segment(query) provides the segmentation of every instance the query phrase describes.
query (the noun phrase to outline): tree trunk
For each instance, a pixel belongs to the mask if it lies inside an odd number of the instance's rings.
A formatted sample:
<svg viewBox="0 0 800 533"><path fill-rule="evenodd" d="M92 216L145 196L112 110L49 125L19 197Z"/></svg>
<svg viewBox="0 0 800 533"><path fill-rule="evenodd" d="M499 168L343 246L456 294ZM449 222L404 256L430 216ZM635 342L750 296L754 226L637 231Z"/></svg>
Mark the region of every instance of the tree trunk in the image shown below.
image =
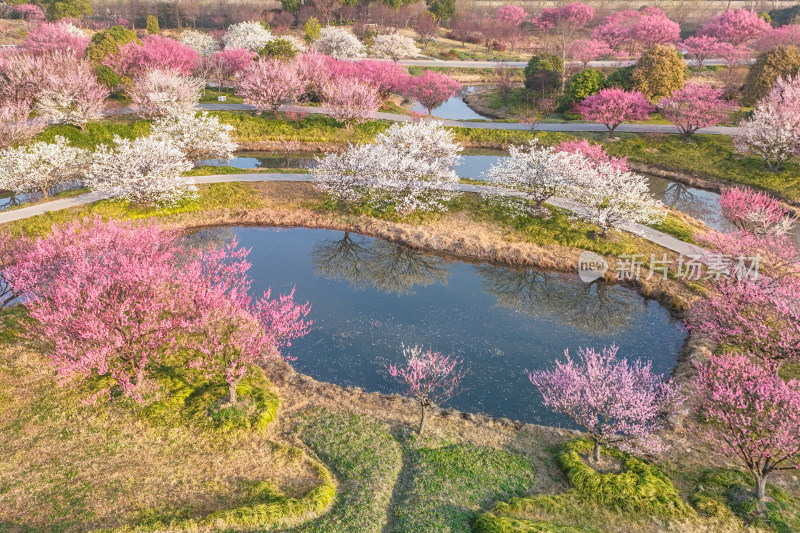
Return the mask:
<svg viewBox="0 0 800 533"><path fill-rule="evenodd" d="M134 384L136 388L139 388L142 384L144 380L144 370L145 369L141 368L136 370L136 372Z"/></svg>
<svg viewBox="0 0 800 533"><path fill-rule="evenodd" d="M426 417L426 406L423 404L421 404L421 416L418 433L420 436L423 434Z"/></svg>
<svg viewBox="0 0 800 533"><path fill-rule="evenodd" d="M600 447L599 443L597 439L594 439L593 442L594 442L593 453L593 459L595 463L595 464L599 464L600 458Z"/></svg>
<svg viewBox="0 0 800 533"><path fill-rule="evenodd" d="M238 379L236 382L230 383L229 384L229 403L232 404L236 404L237 402L237 393Z"/></svg>

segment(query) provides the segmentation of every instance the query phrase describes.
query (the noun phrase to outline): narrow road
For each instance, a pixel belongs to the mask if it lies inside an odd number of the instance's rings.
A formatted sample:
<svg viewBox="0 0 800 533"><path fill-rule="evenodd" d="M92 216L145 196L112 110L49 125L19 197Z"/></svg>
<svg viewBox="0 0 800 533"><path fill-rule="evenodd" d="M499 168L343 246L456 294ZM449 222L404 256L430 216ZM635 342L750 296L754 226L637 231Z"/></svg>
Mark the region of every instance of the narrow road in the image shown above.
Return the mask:
<svg viewBox="0 0 800 533"><path fill-rule="evenodd" d="M436 67L459 68L494 68L500 65L510 68L523 68L527 65L527 61L483 60L485 61L467 60L463 61L457 60L415 59L399 60L399 63L405 66ZM631 60L600 60L596 61L591 61L586 65L590 68L615 68L635 65L637 61ZM709 59L702 62L708 66L723 66L726 64L722 60L716 59ZM582 67L584 63L577 61L568 61L566 65ZM696 66L698 61L689 59L685 61L688 66ZM755 62L754 58L738 62L741 64L751 64Z"/></svg>
<svg viewBox="0 0 800 533"><path fill-rule="evenodd" d="M106 194L97 192L90 192L73 198L55 200L23 208L19 208L4 212L0 212L0 224L16 221L44 214L48 212L58 211L92 203L110 197ZM702 248L684 242L672 236L640 224L630 223L619 227L623 230L639 236L674 252L687 256L700 256L705 252ZM293 174L244 173L234 174L202 176L194 178L197 184L206 184L230 182L251 182L276 181L309 182L312 177L308 174ZM581 211L581 204L560 198L553 198L546 203L554 206L576 212ZM466 184L457 184L457 191L478 193L490 191L495 188L489 186Z"/></svg>
<svg viewBox="0 0 800 533"><path fill-rule="evenodd" d="M527 125L519 123L480 121L463 121L443 119L439 119L445 126L475 129L506 130L517 130L524 131L532 129ZM608 132L607 128L600 123L540 123L536 125L535 131L571 132ZM616 132L639 133L654 133L673 134L680 133L677 127L670 125L648 124L622 124L616 128ZM205 103L199 105L200 109L208 111L255 111L255 107L245 104ZM717 135L733 135L738 134L740 128L729 126L718 126L699 129L697 133ZM281 110L317 114L329 115L331 112L321 107L292 105L281 106ZM392 113L376 112L372 118L398 122L407 122L412 120L412 116ZM109 117L134 113L130 108L123 107L106 110L104 114Z"/></svg>

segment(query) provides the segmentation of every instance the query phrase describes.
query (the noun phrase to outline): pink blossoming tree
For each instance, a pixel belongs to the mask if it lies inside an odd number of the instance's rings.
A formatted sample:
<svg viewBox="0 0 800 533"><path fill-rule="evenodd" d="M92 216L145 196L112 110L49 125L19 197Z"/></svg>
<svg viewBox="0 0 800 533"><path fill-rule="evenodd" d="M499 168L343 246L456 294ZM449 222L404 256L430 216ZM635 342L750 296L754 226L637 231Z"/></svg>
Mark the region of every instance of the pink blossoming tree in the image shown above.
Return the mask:
<svg viewBox="0 0 800 533"><path fill-rule="evenodd" d="M594 19L595 11L593 7L580 3L569 3L559 7L544 8L533 21L534 25L548 35L555 53L561 58L562 64L566 64L569 45L575 40L578 33L582 30ZM566 69L562 73L562 91L563 91L566 79Z"/></svg>
<svg viewBox="0 0 800 533"><path fill-rule="evenodd" d="M738 459L755 477L755 495L760 509L765 510L765 486L770 475L775 471L796 469L800 468L800 384L796 380L784 381L775 372L760 365L744 354L726 353L712 357L708 363L700 367L696 381L697 395L695 403L697 415L704 425L696 429L698 433L728 456Z"/></svg>
<svg viewBox="0 0 800 533"><path fill-rule="evenodd" d="M249 104L262 111L276 112L283 103L293 103L301 95L302 85L301 79L295 66L275 59L263 59L253 64L241 77L238 92L244 99L245 103Z"/></svg>
<svg viewBox="0 0 800 533"><path fill-rule="evenodd" d="M631 40L644 50L651 48L657 44L665 44L677 42L680 38L680 25L667 17L663 11L656 7L650 6L641 11L641 15L636 24L631 31Z"/></svg>
<svg viewBox="0 0 800 533"><path fill-rule="evenodd" d="M405 85L404 90L405 95L413 98L420 102L421 105L427 109L429 116L432 112L432 110L442 104L450 98L461 88L461 84L445 74L435 72L427 70L420 76L413 76L408 79Z"/></svg>
<svg viewBox="0 0 800 533"><path fill-rule="evenodd" d="M618 348L612 345L600 351L590 348L578 349L578 360L573 360L565 350L566 362L557 361L555 368L542 371L528 372L530 380L539 390L543 396L545 405L558 413L568 416L577 424L584 428L594 443L593 461L597 464L600 460L600 446L615 445L624 449L643 447L653 450L662 448L652 435L661 427L661 415L666 404L677 400L678 386L671 382L664 382L660 376L652 372L651 363L633 362L617 357Z"/></svg>
<svg viewBox="0 0 800 533"><path fill-rule="evenodd" d="M58 51L71 54L77 57L84 57L90 39L80 29L69 23L61 21L54 23L44 23L38 26L36 30L29 33L21 46L26 52L37 54Z"/></svg>
<svg viewBox="0 0 800 533"><path fill-rule="evenodd" d="M99 83L93 69L93 65L87 60L76 60L66 63L60 71L51 73L46 79L36 99L35 109L41 119L54 123L72 124L83 130L89 121L99 119L102 115L106 99L110 94L108 89Z"/></svg>
<svg viewBox="0 0 800 533"><path fill-rule="evenodd" d="M38 239L34 245L42 257L50 258L26 305L35 321L30 325L31 333L52 342L51 357L59 376L66 382L79 382L94 374L112 377L127 395L136 397L152 367L164 354L175 348L175 332L187 325L183 311L189 304L176 276L177 252L177 234L163 230L157 226L115 221L104 222L98 219L86 219L54 228L48 236Z"/></svg>
<svg viewBox="0 0 800 533"><path fill-rule="evenodd" d="M454 396L466 372L461 367L462 362L451 356L416 346L410 347L403 347L403 353L406 359L405 366L389 365L387 369L390 375L407 386L407 395L417 400L420 406L421 414L418 432L421 436L424 430L426 418L426 412L428 408L440 405Z"/></svg>
<svg viewBox="0 0 800 533"><path fill-rule="evenodd" d="M515 26L519 26L529 18L523 7L510 5L498 9L497 13L497 17L500 22Z"/></svg>
<svg viewBox="0 0 800 533"><path fill-rule="evenodd" d="M800 24L789 24L777 28L773 28L759 37L753 46L757 51L762 52L769 50L777 46L786 45L800 47Z"/></svg>
<svg viewBox="0 0 800 533"><path fill-rule="evenodd" d="M698 35L707 35L736 46L747 43L765 32L771 29L770 25L754 11L746 9L728 10L712 18L698 31Z"/></svg>
<svg viewBox="0 0 800 533"><path fill-rule="evenodd" d="M769 234L780 235L786 234L796 221L797 217L788 211L776 198L765 192L743 187L733 187L722 191L719 203L725 217L740 229L759 235L765 235Z"/></svg>
<svg viewBox="0 0 800 533"><path fill-rule="evenodd" d="M135 41L128 42L120 48L119 52L105 60L104 64L112 68L116 73L130 76L141 73L149 69L167 69L176 71L183 75L191 75L194 70L199 57L196 51L190 47L167 37L156 35L148 35L142 39L142 45Z"/></svg>
<svg viewBox="0 0 800 533"><path fill-rule="evenodd" d="M703 68L704 61L718 54L720 42L714 37L706 35L694 36L689 37L680 43L680 47L686 51L688 56L696 61L699 68Z"/></svg>
<svg viewBox="0 0 800 533"><path fill-rule="evenodd" d="M3 101L0 105L0 148L7 148L20 143L24 142L33 138L45 128L46 123L39 118L31 119L29 117L31 111L30 102L8 101Z"/></svg>
<svg viewBox="0 0 800 533"><path fill-rule="evenodd" d="M593 40L580 39L570 43L567 48L567 56L572 59L579 61L583 64L583 68L586 69L589 62L602 56L611 54L612 50L606 42L598 40Z"/></svg>
<svg viewBox="0 0 800 533"><path fill-rule="evenodd" d="M621 123L634 120L645 120L655 110L643 94L637 91L630 92L615 88L608 88L586 98L577 106L586 119L604 124L609 129L609 136L613 136L615 130Z"/></svg>
<svg viewBox="0 0 800 533"><path fill-rule="evenodd" d="M626 173L629 169L627 163L627 157L614 157L607 154L602 145L598 143L593 143L585 139L576 139L569 141L563 141L555 147L555 152L563 152L577 154L581 155L588 160L590 164L596 167L600 165L607 164Z"/></svg>
<svg viewBox="0 0 800 533"><path fill-rule="evenodd" d="M354 78L342 78L327 85L324 90L323 103L323 108L329 112L337 120L345 124L348 131L353 125L364 121L376 113L382 102L378 90L369 84Z"/></svg>
<svg viewBox="0 0 800 533"><path fill-rule="evenodd" d="M723 90L706 85L689 82L681 89L673 92L670 97L660 99L659 108L662 115L679 129L686 137L690 136L699 129L718 125L728 119L728 113L739 108L736 104L723 99Z"/></svg>

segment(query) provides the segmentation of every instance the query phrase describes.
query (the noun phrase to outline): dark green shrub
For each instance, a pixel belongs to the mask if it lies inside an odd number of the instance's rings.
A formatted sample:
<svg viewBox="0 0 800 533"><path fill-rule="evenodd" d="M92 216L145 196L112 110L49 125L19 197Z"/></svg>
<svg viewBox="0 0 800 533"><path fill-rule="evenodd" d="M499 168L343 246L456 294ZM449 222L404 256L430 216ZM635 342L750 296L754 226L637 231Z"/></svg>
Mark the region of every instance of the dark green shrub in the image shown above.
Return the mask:
<svg viewBox="0 0 800 533"><path fill-rule="evenodd" d="M293 45L288 39L276 38L266 44L259 53L260 56L278 59L282 61L290 61L297 55L297 51Z"/></svg>
<svg viewBox="0 0 800 533"><path fill-rule="evenodd" d="M789 7L777 9L775 9L768 12L773 26L778 27L790 24L796 24L800 23L800 4Z"/></svg>
<svg viewBox="0 0 800 533"><path fill-rule="evenodd" d="M550 70L542 70L532 74L526 78L524 84L527 89L543 93L547 93L560 88L561 84L561 76L558 72Z"/></svg>
<svg viewBox="0 0 800 533"><path fill-rule="evenodd" d="M157 34L160 30L158 18L154 15L148 15L146 19L146 29L149 34Z"/></svg>
<svg viewBox="0 0 800 533"><path fill-rule="evenodd" d="M633 73L635 66L628 66L619 68L607 76L604 82L604 88L618 88L629 91L634 88Z"/></svg>
<svg viewBox="0 0 800 533"><path fill-rule="evenodd" d="M752 105L759 99L766 95L779 78L796 75L800 70L800 49L794 46L780 45L759 55L756 60L755 64L751 66L744 83L743 90L743 99L745 103Z"/></svg>
<svg viewBox="0 0 800 533"><path fill-rule="evenodd" d="M119 52L120 47L129 42L134 41L140 44L141 43L134 32L122 26L113 26L97 33L92 38L87 49L87 55L93 62L100 63L104 59Z"/></svg>
<svg viewBox="0 0 800 533"><path fill-rule="evenodd" d="M639 59L632 73L634 86L648 98L652 101L657 101L664 97L669 97L673 91L681 89L685 82L685 76L686 64L682 56L673 45L661 45L657 44L643 54Z"/></svg>
<svg viewBox="0 0 800 533"><path fill-rule="evenodd" d="M109 67L105 65L100 65L95 68L95 74L99 82L100 83L109 89L113 91L120 85L121 81L120 77Z"/></svg>
<svg viewBox="0 0 800 533"><path fill-rule="evenodd" d="M584 69L573 76L568 80L566 88L566 96L569 103L580 102L585 98L599 92L603 87L605 76L599 71L592 69Z"/></svg>
<svg viewBox="0 0 800 533"><path fill-rule="evenodd" d="M537 72L544 71L553 71L560 74L563 70L563 62L559 57L553 54L543 54L532 56L524 70L524 76L526 79Z"/></svg>

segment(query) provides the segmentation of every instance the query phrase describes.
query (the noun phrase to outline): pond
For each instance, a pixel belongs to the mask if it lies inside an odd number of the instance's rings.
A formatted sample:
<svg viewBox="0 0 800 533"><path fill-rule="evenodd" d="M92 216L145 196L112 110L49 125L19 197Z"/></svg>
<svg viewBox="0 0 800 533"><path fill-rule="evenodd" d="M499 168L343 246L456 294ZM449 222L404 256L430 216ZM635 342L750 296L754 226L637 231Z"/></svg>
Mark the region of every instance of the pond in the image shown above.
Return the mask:
<svg viewBox="0 0 800 533"><path fill-rule="evenodd" d="M486 85L464 85L455 95L433 110L432 114L436 117L453 120L483 120L488 119L470 108L464 101L465 96L486 88ZM418 102L414 102L411 107L412 111L420 114L427 115L427 110Z"/></svg>
<svg viewBox="0 0 800 533"><path fill-rule="evenodd" d="M566 418L554 415L541 405L541 400L524 371L550 367L566 348L618 344L623 355L652 361L655 372L670 374L686 333L665 308L626 287L601 283L585 284L573 275L461 261L449 256L426 253L356 234L325 230L242 227L205 228L188 238L195 243L213 242L219 245L234 238L250 249L255 295L271 287L274 295L296 289L295 298L301 302L311 301L312 331L289 349L295 369L319 380L386 393L400 393L404 389L386 374L385 364L401 361L401 344L417 344L460 357L470 370L464 381L464 391L446 406L547 425L570 426Z"/></svg>

